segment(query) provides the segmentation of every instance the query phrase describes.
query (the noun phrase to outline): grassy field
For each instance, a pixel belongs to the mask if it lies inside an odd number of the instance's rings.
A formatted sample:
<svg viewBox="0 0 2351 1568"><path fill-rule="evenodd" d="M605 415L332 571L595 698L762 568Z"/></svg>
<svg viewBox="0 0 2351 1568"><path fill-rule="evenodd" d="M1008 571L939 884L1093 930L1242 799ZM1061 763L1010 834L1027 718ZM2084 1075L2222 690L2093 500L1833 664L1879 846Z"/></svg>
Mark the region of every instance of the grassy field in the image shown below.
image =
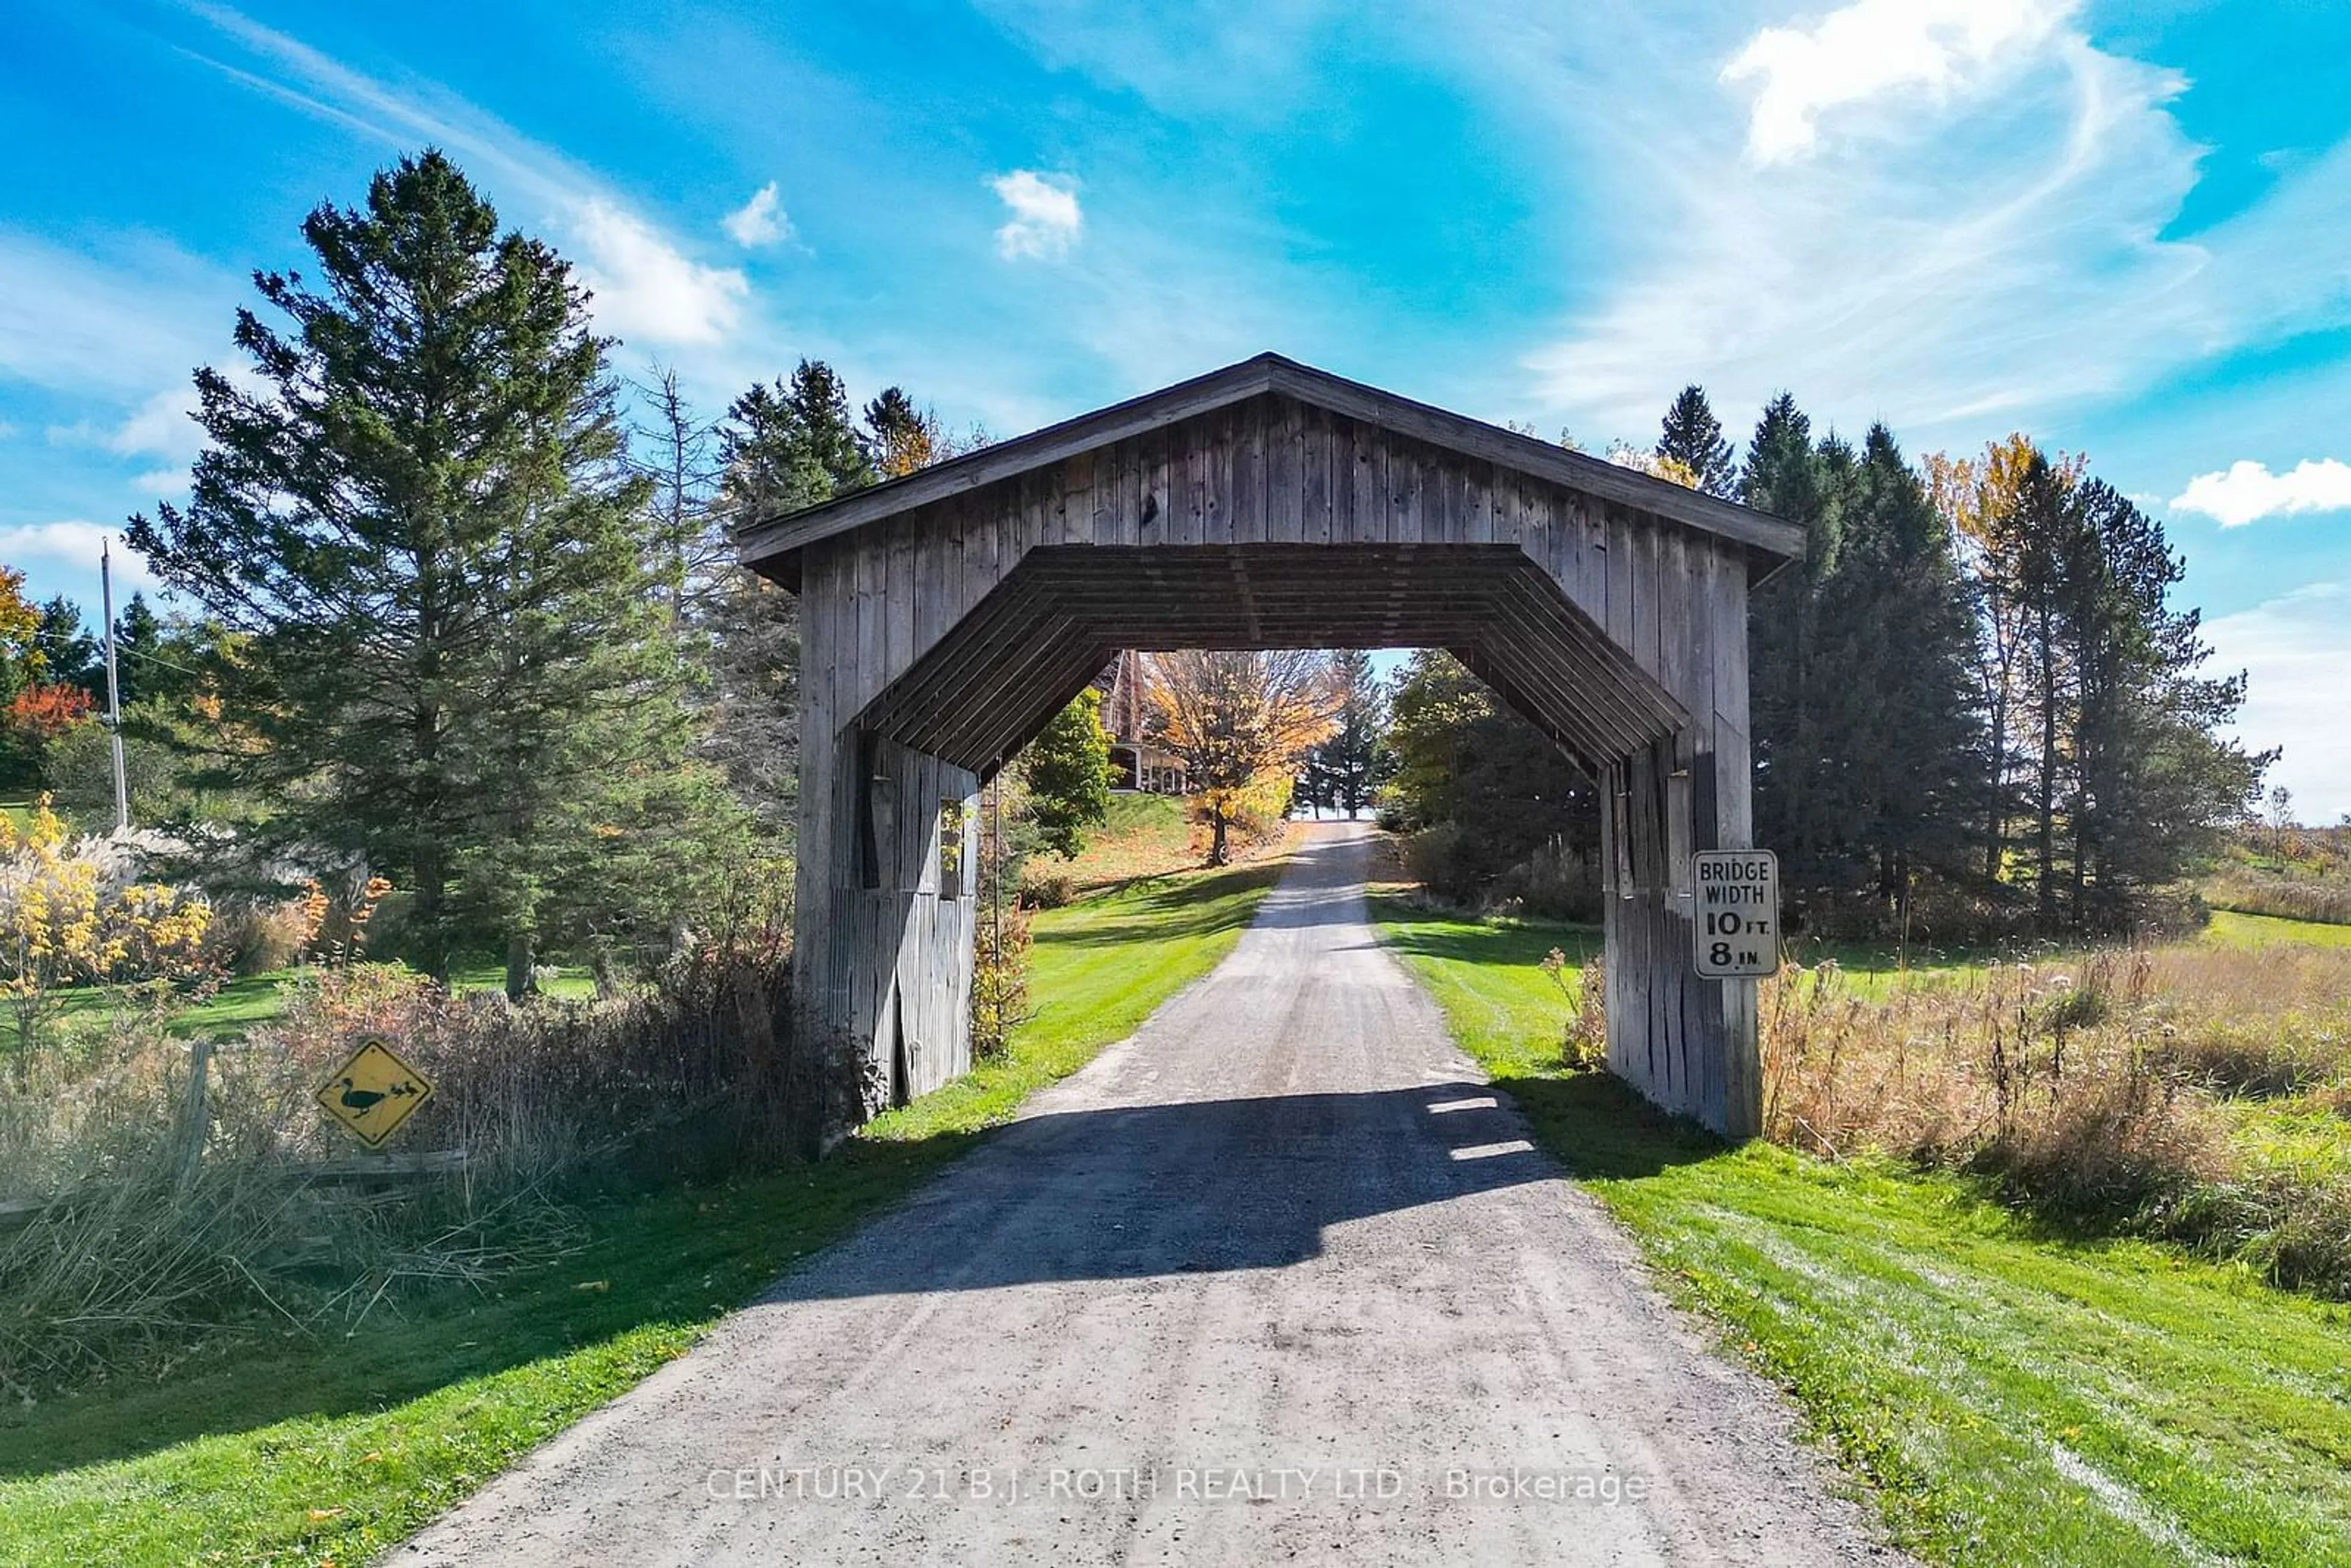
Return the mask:
<svg viewBox="0 0 2351 1568"><path fill-rule="evenodd" d="M1376 903L1384 936L1438 999L1461 1042L1523 1106L1541 1143L1586 1182L1638 1240L1669 1293L1712 1316L1729 1347L1792 1393L1817 1435L1869 1482L1895 1538L1928 1561L1959 1564L2345 1563L2351 1549L2351 1311L2262 1287L2243 1270L2204 1265L2150 1244L2072 1239L2041 1230L1956 1178L1922 1176L1866 1161L1828 1164L1760 1143L1735 1150L1661 1120L1611 1079L1559 1071L1563 999L1535 964L1550 947L1590 939L1573 928L1485 925L1429 915L1392 896Z"/></svg>
<svg viewBox="0 0 2351 1568"><path fill-rule="evenodd" d="M208 1034L220 1038L232 1038L282 1013L285 986L298 977L295 969L284 969L231 978L216 993L173 1014L167 1027L172 1034L184 1038ZM63 1013L68 1019L93 1017L117 1005L119 999L109 988L89 987L63 993ZM460 990L491 990L504 988L504 966L480 962L452 970L451 988ZM581 999L594 995L594 983L587 968L560 968L545 993L555 998Z"/></svg>
<svg viewBox="0 0 2351 1568"><path fill-rule="evenodd" d="M2215 910L2203 939L2223 945L2249 946L2275 943L2287 943L2326 947L2351 948L2351 925L2293 919L2272 915Z"/></svg>
<svg viewBox="0 0 2351 1568"><path fill-rule="evenodd" d="M1031 858L1024 872L1025 878L1064 876L1081 894L1122 887L1137 881L1186 872L1199 865L1206 854L1207 831L1191 821L1183 800L1167 796L1126 791L1112 795L1106 824L1090 831L1085 847L1072 862L1044 852ZM1286 826L1259 839L1237 834L1231 849L1237 864L1281 854L1290 839Z"/></svg>
<svg viewBox="0 0 2351 1568"><path fill-rule="evenodd" d="M370 1320L356 1337L325 1343L307 1337L204 1350L162 1381L118 1382L68 1399L9 1406L0 1423L0 1564L355 1563L404 1537L562 1427L689 1349L706 1326L791 1263L897 1199L1007 1116L1035 1089L1074 1070L1228 952L1280 868L1267 863L1139 883L1113 895L1038 916L1034 976L1040 1008L1007 1058L882 1119L821 1165L705 1188L669 1192L583 1215L584 1244L559 1265L504 1280L490 1294Z"/></svg>

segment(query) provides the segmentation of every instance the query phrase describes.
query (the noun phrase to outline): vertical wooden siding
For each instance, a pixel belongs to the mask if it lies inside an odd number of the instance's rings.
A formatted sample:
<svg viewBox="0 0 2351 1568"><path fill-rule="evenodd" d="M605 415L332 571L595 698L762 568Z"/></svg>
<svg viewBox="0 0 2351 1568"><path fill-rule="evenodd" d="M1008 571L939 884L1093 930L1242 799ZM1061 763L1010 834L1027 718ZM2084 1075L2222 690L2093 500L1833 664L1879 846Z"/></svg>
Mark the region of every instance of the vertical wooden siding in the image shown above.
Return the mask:
<svg viewBox="0 0 2351 1568"><path fill-rule="evenodd" d="M810 546L802 560L802 789L797 901L799 982L811 1028L849 1031L886 1083L901 1019L914 1092L967 1068L973 900L941 899L935 888L937 805L962 799L976 855L977 776L937 758L877 740L877 769L893 779L899 806L877 889L860 886L858 715L964 618L1038 545L1216 546L1236 543L1516 543L1693 716L1679 734L1603 766L1611 1065L1656 1103L1739 1136L1755 1132L1760 1114L1752 986L1701 980L1692 971L1690 851L1750 844L1745 547L1282 397L1268 396L1079 455L1047 469L893 517ZM1007 682L1031 690L1068 677L1010 634Z"/></svg>

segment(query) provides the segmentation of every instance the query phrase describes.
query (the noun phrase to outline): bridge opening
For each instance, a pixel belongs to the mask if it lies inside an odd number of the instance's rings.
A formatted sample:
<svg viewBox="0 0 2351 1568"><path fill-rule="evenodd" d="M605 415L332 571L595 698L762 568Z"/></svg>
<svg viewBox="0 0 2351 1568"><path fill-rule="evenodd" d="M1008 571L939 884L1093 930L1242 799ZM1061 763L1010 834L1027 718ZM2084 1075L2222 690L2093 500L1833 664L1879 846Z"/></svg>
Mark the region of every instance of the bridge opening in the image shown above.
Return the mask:
<svg viewBox="0 0 2351 1568"><path fill-rule="evenodd" d="M1692 968L1691 853L1750 846L1746 619L1749 583L1800 548L1791 526L1674 485L1268 355L744 531L742 559L801 595L803 649L796 967L809 1040L846 1037L895 1093L919 1093L967 1068L974 904L952 885L977 853L977 790L1123 650L1445 647L1594 780L1601 802L1611 1068L1655 1102L1735 1136L1755 1132L1760 1111L1752 984L1700 978Z"/></svg>

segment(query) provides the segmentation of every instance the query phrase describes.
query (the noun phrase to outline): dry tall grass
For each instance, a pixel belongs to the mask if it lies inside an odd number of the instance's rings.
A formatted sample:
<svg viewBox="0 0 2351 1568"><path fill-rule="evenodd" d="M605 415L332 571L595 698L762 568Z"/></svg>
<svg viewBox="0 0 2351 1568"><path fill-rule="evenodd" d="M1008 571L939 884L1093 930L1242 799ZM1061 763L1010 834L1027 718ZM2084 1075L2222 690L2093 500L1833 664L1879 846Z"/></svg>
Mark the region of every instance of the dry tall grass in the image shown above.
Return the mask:
<svg viewBox="0 0 2351 1568"><path fill-rule="evenodd" d="M804 1152L848 1117L862 1086L840 1061L794 1041L786 950L780 939L765 947L729 946L677 964L643 989L596 1001L510 1006L497 995L455 995L396 967L373 966L316 972L298 984L283 1019L213 1054L202 1146L192 1158L185 1138L190 1051L151 1014L120 1014L98 1031L0 1065L0 1197L50 1200L29 1222L0 1234L0 1385L24 1392L131 1361L157 1364L201 1338L266 1322L303 1329L346 1322L417 1285L474 1280L567 1245L570 1201L596 1187L737 1169ZM463 1170L427 1181L353 1183L320 1166L356 1150L324 1117L311 1096L342 1057L368 1034L386 1035L437 1090L397 1135L400 1148L465 1151Z"/></svg>
<svg viewBox="0 0 2351 1568"><path fill-rule="evenodd" d="M2284 874L2238 865L2210 879L2203 890L2207 902L2214 907L2239 912L2333 924L2351 924L2351 879L2307 874Z"/></svg>
<svg viewBox="0 0 2351 1568"><path fill-rule="evenodd" d="M2101 951L2063 962L2006 964L1897 986L1879 999L1860 995L1833 964L1791 971L1763 988L1761 1020L1767 1135L1831 1159L1873 1151L1930 1167L1970 1170L1992 1177L2012 1199L2055 1221L2161 1236L2253 1262L2280 1282L2351 1297L2351 1127L2324 1113L2351 1107L2351 952L2277 945L2248 950L2187 945ZM2314 1119L2329 1133L2289 1137Z"/></svg>

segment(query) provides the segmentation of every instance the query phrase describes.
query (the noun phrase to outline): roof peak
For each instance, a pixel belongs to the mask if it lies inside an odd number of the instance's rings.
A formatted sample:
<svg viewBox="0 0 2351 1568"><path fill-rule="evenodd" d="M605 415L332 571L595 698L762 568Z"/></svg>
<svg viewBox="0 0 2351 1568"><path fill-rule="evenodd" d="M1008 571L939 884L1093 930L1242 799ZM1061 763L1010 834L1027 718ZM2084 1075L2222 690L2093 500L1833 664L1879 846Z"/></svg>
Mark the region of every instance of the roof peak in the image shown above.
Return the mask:
<svg viewBox="0 0 2351 1568"><path fill-rule="evenodd" d="M1284 394L1328 412L1735 540L1774 562L1802 549L1802 530L1766 514L1527 435L1353 381L1268 350L1245 360L801 510L753 521L737 531L738 555L744 562L774 576L788 576L799 551L820 539L946 498L988 486L1081 454L1269 393Z"/></svg>

